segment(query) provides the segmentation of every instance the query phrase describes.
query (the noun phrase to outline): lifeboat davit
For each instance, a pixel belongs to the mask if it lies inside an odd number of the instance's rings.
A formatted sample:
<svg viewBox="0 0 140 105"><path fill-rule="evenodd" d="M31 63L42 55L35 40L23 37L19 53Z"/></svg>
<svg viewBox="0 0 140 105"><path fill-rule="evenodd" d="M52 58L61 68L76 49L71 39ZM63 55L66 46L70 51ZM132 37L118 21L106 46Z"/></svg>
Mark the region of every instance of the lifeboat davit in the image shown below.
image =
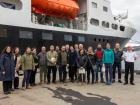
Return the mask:
<svg viewBox="0 0 140 105"><path fill-rule="evenodd" d="M79 9L79 7L76 1L77 0L32 0L32 11L33 13L37 13L46 15L60 18L73 19L77 16Z"/></svg>

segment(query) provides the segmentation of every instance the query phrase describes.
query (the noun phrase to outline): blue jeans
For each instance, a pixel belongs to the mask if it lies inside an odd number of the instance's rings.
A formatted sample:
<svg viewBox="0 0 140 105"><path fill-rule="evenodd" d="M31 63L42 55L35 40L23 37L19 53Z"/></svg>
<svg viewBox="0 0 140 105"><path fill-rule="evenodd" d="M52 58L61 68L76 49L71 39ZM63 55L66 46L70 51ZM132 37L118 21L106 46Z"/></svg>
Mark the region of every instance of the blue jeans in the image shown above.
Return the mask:
<svg viewBox="0 0 140 105"><path fill-rule="evenodd" d="M97 61L96 66L97 67L96 70L96 81L98 81L98 72L100 72L100 77L101 81L104 81L103 77L102 66L103 65L102 61Z"/></svg>
<svg viewBox="0 0 140 105"><path fill-rule="evenodd" d="M118 71L118 80L121 80L121 62L117 63L114 63L113 66L113 80L115 80L116 76L116 68Z"/></svg>
<svg viewBox="0 0 140 105"><path fill-rule="evenodd" d="M105 71L106 79L106 83L107 83L111 84L112 82L113 73L112 70L112 64L110 63L106 63L105 66Z"/></svg>
<svg viewBox="0 0 140 105"><path fill-rule="evenodd" d="M24 75L22 83L22 87L26 87L24 86L28 87L29 85L30 78L31 72L33 70L25 70L24 73Z"/></svg>

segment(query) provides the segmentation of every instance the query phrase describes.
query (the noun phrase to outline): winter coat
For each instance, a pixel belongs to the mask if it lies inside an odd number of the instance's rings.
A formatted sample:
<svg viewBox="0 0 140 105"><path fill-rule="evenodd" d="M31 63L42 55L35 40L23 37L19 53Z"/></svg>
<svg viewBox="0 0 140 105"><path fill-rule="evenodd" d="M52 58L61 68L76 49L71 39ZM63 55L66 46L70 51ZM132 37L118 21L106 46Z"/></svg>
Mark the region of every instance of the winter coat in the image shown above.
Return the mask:
<svg viewBox="0 0 140 105"><path fill-rule="evenodd" d="M114 63L121 63L122 59L123 51L120 50L116 51L114 49Z"/></svg>
<svg viewBox="0 0 140 105"><path fill-rule="evenodd" d="M87 56L85 55L81 56L79 56L77 60L77 64L78 68L82 67L86 68L87 62Z"/></svg>
<svg viewBox="0 0 140 105"><path fill-rule="evenodd" d="M21 62L22 64L22 70L34 70L35 67L33 55L31 54L25 54L23 55L22 56Z"/></svg>
<svg viewBox="0 0 140 105"><path fill-rule="evenodd" d="M38 54L39 66L47 66L47 53L43 53L41 52Z"/></svg>
<svg viewBox="0 0 140 105"><path fill-rule="evenodd" d="M50 52L52 51L48 51L47 54L47 66L56 66L57 61L58 57L58 55L56 51ZM53 63L52 64L52 59L56 61Z"/></svg>
<svg viewBox="0 0 140 105"><path fill-rule="evenodd" d="M93 54L89 54L88 56L87 54L87 68L91 68L92 66L96 64L96 58L95 54L91 55ZM91 65L91 63L92 63L92 64Z"/></svg>
<svg viewBox="0 0 140 105"><path fill-rule="evenodd" d="M68 56L67 52L60 52L58 53L57 64L60 65L67 65L68 63Z"/></svg>
<svg viewBox="0 0 140 105"><path fill-rule="evenodd" d="M70 52L69 55L69 65L72 66L76 66L77 58L77 54L74 50L74 52Z"/></svg>
<svg viewBox="0 0 140 105"><path fill-rule="evenodd" d="M17 60L15 62L16 56L15 54L14 56L15 66L15 70L18 71L19 71L19 70L21 66L21 55L19 55L17 56Z"/></svg>
<svg viewBox="0 0 140 105"><path fill-rule="evenodd" d="M15 64L13 56L11 54L3 53L5 54L1 55L0 60L0 81L10 81L14 80L15 76ZM6 73L3 73L4 72Z"/></svg>

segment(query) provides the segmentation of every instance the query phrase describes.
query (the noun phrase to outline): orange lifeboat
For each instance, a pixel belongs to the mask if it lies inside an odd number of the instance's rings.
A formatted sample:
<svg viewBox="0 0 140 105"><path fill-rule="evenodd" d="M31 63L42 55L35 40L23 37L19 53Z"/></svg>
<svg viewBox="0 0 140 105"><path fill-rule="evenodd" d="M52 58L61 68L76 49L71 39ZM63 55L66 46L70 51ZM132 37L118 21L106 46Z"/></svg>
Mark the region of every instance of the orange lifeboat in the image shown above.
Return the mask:
<svg viewBox="0 0 140 105"><path fill-rule="evenodd" d="M77 0L32 0L32 11L33 13L37 13L46 15L60 18L73 19L75 18L78 13L79 9L79 7L76 1Z"/></svg>

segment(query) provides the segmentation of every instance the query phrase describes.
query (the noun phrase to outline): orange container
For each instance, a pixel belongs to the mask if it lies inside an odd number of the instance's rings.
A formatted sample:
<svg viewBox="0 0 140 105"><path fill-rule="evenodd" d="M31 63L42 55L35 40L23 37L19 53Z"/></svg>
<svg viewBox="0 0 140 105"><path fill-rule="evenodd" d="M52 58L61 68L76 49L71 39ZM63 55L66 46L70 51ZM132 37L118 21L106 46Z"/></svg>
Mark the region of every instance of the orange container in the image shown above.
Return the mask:
<svg viewBox="0 0 140 105"><path fill-rule="evenodd" d="M60 18L73 19L77 16L79 9L79 7L76 1L77 0L32 0L32 11L33 13L37 13L46 15Z"/></svg>

